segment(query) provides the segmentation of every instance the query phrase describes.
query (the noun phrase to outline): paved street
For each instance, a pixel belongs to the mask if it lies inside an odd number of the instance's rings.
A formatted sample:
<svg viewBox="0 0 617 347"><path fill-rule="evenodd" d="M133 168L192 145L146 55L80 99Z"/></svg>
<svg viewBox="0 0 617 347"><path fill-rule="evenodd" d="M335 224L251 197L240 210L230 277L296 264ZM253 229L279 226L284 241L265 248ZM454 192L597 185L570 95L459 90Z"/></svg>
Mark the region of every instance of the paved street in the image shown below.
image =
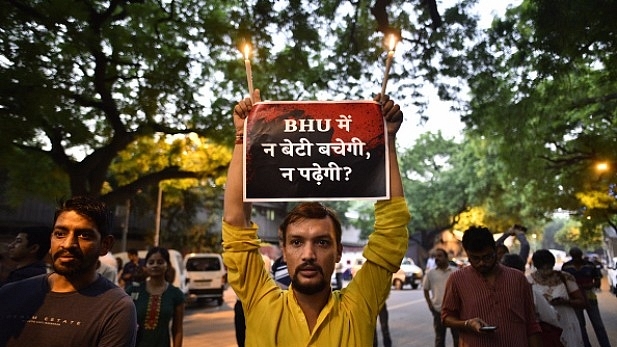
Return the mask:
<svg viewBox="0 0 617 347"><path fill-rule="evenodd" d="M389 311L390 330L394 347L433 347L433 338L432 319L427 309L421 289L415 290L406 287L401 291L392 291L387 303ZM233 308L236 298L232 290L227 290L225 297L225 303L220 307L216 307L212 304L201 307L188 307L184 323L185 339L184 347L202 347L206 346L227 347L236 347L233 317ZM608 292L606 282L604 282L599 297L600 308L612 345L617 347L617 297ZM593 346L598 346L590 323L588 321L588 329ZM448 335L448 346L451 346L451 341Z"/></svg>

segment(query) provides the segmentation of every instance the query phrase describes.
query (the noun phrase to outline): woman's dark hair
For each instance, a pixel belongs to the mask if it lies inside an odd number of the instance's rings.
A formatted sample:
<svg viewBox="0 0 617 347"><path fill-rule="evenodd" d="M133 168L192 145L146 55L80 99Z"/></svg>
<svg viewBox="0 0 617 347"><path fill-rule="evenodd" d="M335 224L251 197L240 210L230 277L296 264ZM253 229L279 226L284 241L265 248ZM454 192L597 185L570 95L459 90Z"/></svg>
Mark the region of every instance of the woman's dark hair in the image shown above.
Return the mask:
<svg viewBox="0 0 617 347"><path fill-rule="evenodd" d="M150 257L154 254L159 253L166 262L168 266L171 266L170 256L169 252L166 248L162 247L152 247L147 253L147 254L145 258L146 263Z"/></svg>
<svg viewBox="0 0 617 347"><path fill-rule="evenodd" d="M545 249L540 249L533 253L532 257L532 261L535 268L537 269L546 266L554 267L556 261L555 257L549 250Z"/></svg>
<svg viewBox="0 0 617 347"><path fill-rule="evenodd" d="M165 261L167 265L167 268L164 276L166 281L170 282L170 283L174 281L175 274L175 270L172 266L170 258L170 254L167 248L161 247L156 246L148 250L145 259L146 265L149 258L154 254L159 253Z"/></svg>
<svg viewBox="0 0 617 347"><path fill-rule="evenodd" d="M303 202L295 207L287 216L279 227L283 244L285 243L287 230L289 225L301 220L308 219L324 219L328 217L332 220L334 226L337 245L341 243L342 235L342 229L340 221L335 211L318 202Z"/></svg>

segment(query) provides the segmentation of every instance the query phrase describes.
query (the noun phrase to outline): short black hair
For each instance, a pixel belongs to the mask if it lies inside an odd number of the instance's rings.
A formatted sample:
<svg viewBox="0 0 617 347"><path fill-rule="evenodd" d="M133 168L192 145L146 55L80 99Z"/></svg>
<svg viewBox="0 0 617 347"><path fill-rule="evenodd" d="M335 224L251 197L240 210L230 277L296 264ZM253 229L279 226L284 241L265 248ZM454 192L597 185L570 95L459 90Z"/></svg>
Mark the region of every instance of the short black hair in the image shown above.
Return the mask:
<svg viewBox="0 0 617 347"><path fill-rule="evenodd" d="M52 229L47 226L31 226L20 229L18 233L26 234L27 238L27 246L38 245L39 247L36 255L38 260L42 259L46 256L49 251L51 242L51 233Z"/></svg>
<svg viewBox="0 0 617 347"><path fill-rule="evenodd" d="M483 250L488 247L491 247L492 249L496 249L496 244L493 235L488 228L484 227L476 226L472 226L466 230L463 236L462 240L463 248L467 251L478 252Z"/></svg>
<svg viewBox="0 0 617 347"><path fill-rule="evenodd" d="M85 217L92 221L97 227L98 231L102 237L111 235L113 217L111 213L103 202L93 197L87 196L74 196L67 200L59 202L54 217L54 225L60 215L65 212L73 211L84 217Z"/></svg>
<svg viewBox="0 0 617 347"><path fill-rule="evenodd" d="M436 253L438 252L442 252L445 256L445 257L449 259L449 255L447 251L445 249L441 248L437 247L439 248L435 248L434 252Z"/></svg>
<svg viewBox="0 0 617 347"><path fill-rule="evenodd" d="M287 230L289 225L302 220L309 219L324 219L329 217L333 223L337 245L341 245L342 235L342 228L341 223L337 214L334 210L326 206L319 202L303 202L294 207L288 214L278 229L281 233L280 237L284 245L286 240Z"/></svg>
<svg viewBox="0 0 617 347"><path fill-rule="evenodd" d="M506 266L517 269L523 272L525 271L525 262L521 256L517 254L505 254L502 259L501 263Z"/></svg>
<svg viewBox="0 0 617 347"><path fill-rule="evenodd" d="M569 255L573 258L580 258L584 255L583 254L582 250L578 247L572 247L569 252Z"/></svg>
<svg viewBox="0 0 617 347"><path fill-rule="evenodd" d="M540 249L533 253L532 257L532 261L535 268L540 268L544 266L549 265L550 267L554 267L556 261L555 257L549 250L545 249Z"/></svg>

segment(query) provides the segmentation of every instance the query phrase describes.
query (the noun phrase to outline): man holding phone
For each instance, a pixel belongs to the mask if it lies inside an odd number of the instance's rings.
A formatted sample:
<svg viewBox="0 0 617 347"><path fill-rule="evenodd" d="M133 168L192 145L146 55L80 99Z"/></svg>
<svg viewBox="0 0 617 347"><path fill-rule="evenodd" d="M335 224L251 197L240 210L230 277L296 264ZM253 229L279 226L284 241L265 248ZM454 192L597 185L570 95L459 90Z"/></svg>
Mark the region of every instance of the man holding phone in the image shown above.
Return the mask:
<svg viewBox="0 0 617 347"><path fill-rule="evenodd" d="M444 325L459 330L459 344L471 347L493 347L522 346L541 347L540 328L535 312L532 290L523 273L517 270L502 266L497 259L495 240L492 233L485 227L471 227L464 234L462 243L471 265L454 272L449 276L446 286L441 314Z"/></svg>

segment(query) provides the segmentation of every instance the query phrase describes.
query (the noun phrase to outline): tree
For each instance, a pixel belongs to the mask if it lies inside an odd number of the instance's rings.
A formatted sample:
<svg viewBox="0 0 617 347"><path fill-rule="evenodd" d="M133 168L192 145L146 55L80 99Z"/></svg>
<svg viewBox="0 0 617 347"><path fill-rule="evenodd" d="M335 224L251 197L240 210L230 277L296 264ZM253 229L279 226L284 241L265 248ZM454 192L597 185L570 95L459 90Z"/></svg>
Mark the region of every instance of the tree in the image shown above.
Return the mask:
<svg viewBox="0 0 617 347"><path fill-rule="evenodd" d="M161 191L160 242L172 248L191 251L214 250L220 242L220 233L211 233L215 226L219 226L222 207L222 202L220 198L225 180L224 170L231 157L231 150L226 146L214 144L193 134L188 136L142 138L119 153L110 167L110 176L114 179L109 181L104 189L112 191L120 186L140 192L145 206L149 206L150 217L158 204L159 188ZM152 172L160 172L170 167L186 172L218 172L217 176L202 180L193 178L177 179L169 179L156 184L143 180ZM155 240L150 239L149 245ZM149 230L154 235L153 228Z"/></svg>
<svg viewBox="0 0 617 347"><path fill-rule="evenodd" d="M262 88L266 97L287 100L314 98L320 93L328 98L366 98L377 91L366 90L366 83L378 86L381 76L374 73L383 66L382 34L388 32L401 33L403 44L410 46L401 59L412 64L399 64L392 70L393 81L415 76L415 81L436 80L439 72L433 67L433 58L450 47L458 48L463 39L472 33L465 28L475 25L464 12L476 1L466 1L444 10L442 22L435 1L376 1L372 8L367 0L351 5L337 1L290 1L282 4L264 0L207 2L198 0L156 1L115 0L111 1L81 1L57 0L37 2L9 0L0 9L0 105L0 141L13 160L33 157L49 159L32 163L31 171L40 171L37 163L42 162L67 176L69 194L99 195L108 202L122 201L132 194L133 186L122 186L103 192L109 169L117 154L139 139L151 137L156 133L185 134L193 132L219 142L232 137L229 116L235 100L244 94L244 73L238 48L247 43L254 43L255 85ZM186 171L167 166L140 179L154 183L169 178L214 176L218 173ZM423 82L404 82L397 86L395 95L405 95L419 105L423 104L418 89ZM7 160L2 167L12 170Z"/></svg>
<svg viewBox="0 0 617 347"><path fill-rule="evenodd" d="M464 117L471 136L481 136L493 142L505 169L516 178L514 182L518 188L523 181L534 194L527 194L527 204L547 214L560 208L572 211L584 218L603 214L604 218L591 218L592 223L608 223L617 213L615 198L609 196L611 184L617 180L617 171L613 170L604 174L603 186L596 182L595 164L599 162L617 163L617 134L615 125L617 121L617 84L615 80L615 36L617 25L610 15L597 12L598 7L616 9L613 2L540 1L526 0L519 7L509 10L504 19L495 21L485 40L480 41L468 57L472 68L468 76L472 97ZM597 192L602 192L604 204L590 204ZM582 229L582 239L595 237L592 228Z"/></svg>
<svg viewBox="0 0 617 347"><path fill-rule="evenodd" d="M226 9L223 4L211 11L195 11L197 3L187 2L181 5L191 5L193 12L186 12L177 3L119 1L103 2L88 2L54 1L34 3L14 0L2 6L2 63L0 67L0 77L4 82L0 90L1 141L16 156L44 155L67 175L71 194L101 195L108 202L122 200L131 194L131 187L118 186L113 191L103 192L109 167L118 153L140 138L153 136L154 132L173 133L195 132L214 139L221 138L225 123L216 118L222 114L214 112L206 116L207 109L196 102L199 85L203 86L206 74L194 73L196 63L205 71L213 67L215 61L202 59L190 50L214 22L216 30L226 29L219 12ZM185 172L171 166L141 177L142 181L158 182L164 178L208 176L209 172Z"/></svg>
<svg viewBox="0 0 617 347"><path fill-rule="evenodd" d="M406 178L404 182L406 195L409 200L412 219L410 228L412 233L420 233L425 249L432 248L435 237L445 230L465 230L472 225L485 225L495 232L502 232L514 224L522 224L530 226L541 225L544 216L526 203L534 189L526 182L518 183L514 177L507 171L492 142L481 138L467 137L459 143L451 139L447 140L438 134L423 134L412 148L404 152L401 158L401 168Z"/></svg>

